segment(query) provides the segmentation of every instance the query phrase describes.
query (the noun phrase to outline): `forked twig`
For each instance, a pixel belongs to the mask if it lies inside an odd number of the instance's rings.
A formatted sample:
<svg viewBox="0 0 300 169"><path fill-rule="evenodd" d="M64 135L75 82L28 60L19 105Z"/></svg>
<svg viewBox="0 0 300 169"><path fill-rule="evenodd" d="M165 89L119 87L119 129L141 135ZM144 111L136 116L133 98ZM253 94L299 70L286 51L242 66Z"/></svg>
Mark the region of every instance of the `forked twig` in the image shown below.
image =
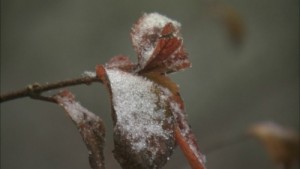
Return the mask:
<svg viewBox="0 0 300 169"><path fill-rule="evenodd" d="M82 77L65 80L60 81L52 83L47 83L43 84L37 83L31 84L24 88L16 91L6 93L0 96L0 103L16 99L25 97L29 97L33 99L41 100L51 102L57 102L53 98L45 96L42 96L41 93L47 91L55 89L63 88L63 87L79 85L84 84L88 85L94 82L103 82L95 76L84 76Z"/></svg>

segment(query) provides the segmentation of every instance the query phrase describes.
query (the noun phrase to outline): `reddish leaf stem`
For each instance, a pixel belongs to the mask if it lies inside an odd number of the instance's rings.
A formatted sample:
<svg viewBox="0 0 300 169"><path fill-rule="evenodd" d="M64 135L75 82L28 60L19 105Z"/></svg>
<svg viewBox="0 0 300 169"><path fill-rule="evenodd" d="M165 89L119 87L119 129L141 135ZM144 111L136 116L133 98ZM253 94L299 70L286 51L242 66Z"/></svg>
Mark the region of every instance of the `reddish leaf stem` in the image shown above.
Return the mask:
<svg viewBox="0 0 300 169"><path fill-rule="evenodd" d="M205 169L205 168L204 164L202 164L194 153L191 149L186 140L182 135L178 126L176 126L174 130L175 138L179 146L184 154L190 165L192 169Z"/></svg>

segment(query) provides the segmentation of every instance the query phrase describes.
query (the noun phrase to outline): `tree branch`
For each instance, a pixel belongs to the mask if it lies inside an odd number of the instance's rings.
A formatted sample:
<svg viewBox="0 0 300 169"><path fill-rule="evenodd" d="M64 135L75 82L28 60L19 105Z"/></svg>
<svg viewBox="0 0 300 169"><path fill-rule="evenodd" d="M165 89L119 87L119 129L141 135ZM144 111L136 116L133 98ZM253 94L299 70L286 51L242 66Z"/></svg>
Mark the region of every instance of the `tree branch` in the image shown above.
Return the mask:
<svg viewBox="0 0 300 169"><path fill-rule="evenodd" d="M55 89L57 89L69 86L79 85L84 84L88 85L94 82L98 82L103 83L100 79L95 76L83 76L83 77L65 80L60 81L58 82L42 84L37 83L31 84L24 88L20 90L9 92L0 96L0 103L16 99L25 97L29 97L33 99L36 99L51 102L56 103L55 99L46 96L42 96L41 93L47 91Z"/></svg>

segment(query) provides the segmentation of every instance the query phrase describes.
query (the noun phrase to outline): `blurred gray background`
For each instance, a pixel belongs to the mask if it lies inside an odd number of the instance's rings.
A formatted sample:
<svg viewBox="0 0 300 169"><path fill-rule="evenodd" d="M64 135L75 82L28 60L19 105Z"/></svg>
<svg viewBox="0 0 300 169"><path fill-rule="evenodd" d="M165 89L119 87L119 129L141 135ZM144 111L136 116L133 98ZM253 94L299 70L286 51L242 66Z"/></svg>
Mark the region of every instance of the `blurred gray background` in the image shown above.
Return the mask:
<svg viewBox="0 0 300 169"><path fill-rule="evenodd" d="M110 57L120 54L127 55L136 62L136 56L132 48L129 34L132 24L145 12L158 12L183 23L182 32L186 49L189 54L193 68L170 75L181 86L181 94L184 99L190 123L197 137L200 146L207 155L207 169L271 169L276 168L259 143L253 139L211 151L205 151L241 136L250 125L263 121L272 121L298 130L299 121L299 0L235 0L219 1L219 3L230 6L239 12L245 27L244 42L237 47L233 44L224 25L209 8L209 1L175 1L167 0L137 1L67 0L63 1L53 0L1 0L1 94L20 88L34 82L51 82L79 76L86 70L94 70L95 65L105 63ZM76 129L60 107L49 103L24 98L1 104L1 169L89 169L87 151ZM102 84L93 84L89 86L81 86L69 88L83 105L103 118L107 129L106 158L107 169L121 169L112 156L112 126L108 94ZM188 169L188 164L178 148L164 169Z"/></svg>

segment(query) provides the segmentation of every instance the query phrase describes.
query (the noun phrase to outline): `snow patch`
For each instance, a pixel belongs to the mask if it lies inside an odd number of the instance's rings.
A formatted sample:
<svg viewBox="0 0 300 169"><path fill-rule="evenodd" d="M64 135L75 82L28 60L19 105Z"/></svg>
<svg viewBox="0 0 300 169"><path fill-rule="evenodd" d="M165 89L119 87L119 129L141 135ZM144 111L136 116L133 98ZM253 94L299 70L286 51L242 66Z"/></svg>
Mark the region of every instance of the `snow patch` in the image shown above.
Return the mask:
<svg viewBox="0 0 300 169"><path fill-rule="evenodd" d="M157 85L143 77L131 74L115 69L106 69L107 74L111 86L112 94L112 100L114 109L117 117L117 121L114 129L122 132L121 134L131 141L133 151L139 152L149 147L148 139L152 137L162 137L167 139L173 134L169 131L166 131L163 127L163 121L166 117L165 113L167 96L160 97L157 93L158 89ZM153 150L152 154L155 155L158 150Z"/></svg>
<svg viewBox="0 0 300 169"><path fill-rule="evenodd" d="M145 40L145 36L157 35L156 39L157 38L161 36L160 32L168 23L172 23L174 27L178 30L180 29L181 25L180 23L165 16L158 13L152 13L148 14L144 14L136 25L133 27L132 32L132 40L133 46L137 47L139 52L140 52L140 59L139 61L141 66L144 67L147 62L150 58L154 51L156 44L157 43L153 44L149 39ZM159 32L157 31L160 30Z"/></svg>
<svg viewBox="0 0 300 169"><path fill-rule="evenodd" d="M94 118L94 120L98 120L100 118L82 106L77 102L73 100L70 100L70 98L64 97L57 97L58 100L59 98L59 103L66 111L73 121L77 124L79 124L85 121L92 121Z"/></svg>
<svg viewBox="0 0 300 169"><path fill-rule="evenodd" d="M88 77L92 78L96 77L96 72L92 71L84 71L82 74L83 77Z"/></svg>

